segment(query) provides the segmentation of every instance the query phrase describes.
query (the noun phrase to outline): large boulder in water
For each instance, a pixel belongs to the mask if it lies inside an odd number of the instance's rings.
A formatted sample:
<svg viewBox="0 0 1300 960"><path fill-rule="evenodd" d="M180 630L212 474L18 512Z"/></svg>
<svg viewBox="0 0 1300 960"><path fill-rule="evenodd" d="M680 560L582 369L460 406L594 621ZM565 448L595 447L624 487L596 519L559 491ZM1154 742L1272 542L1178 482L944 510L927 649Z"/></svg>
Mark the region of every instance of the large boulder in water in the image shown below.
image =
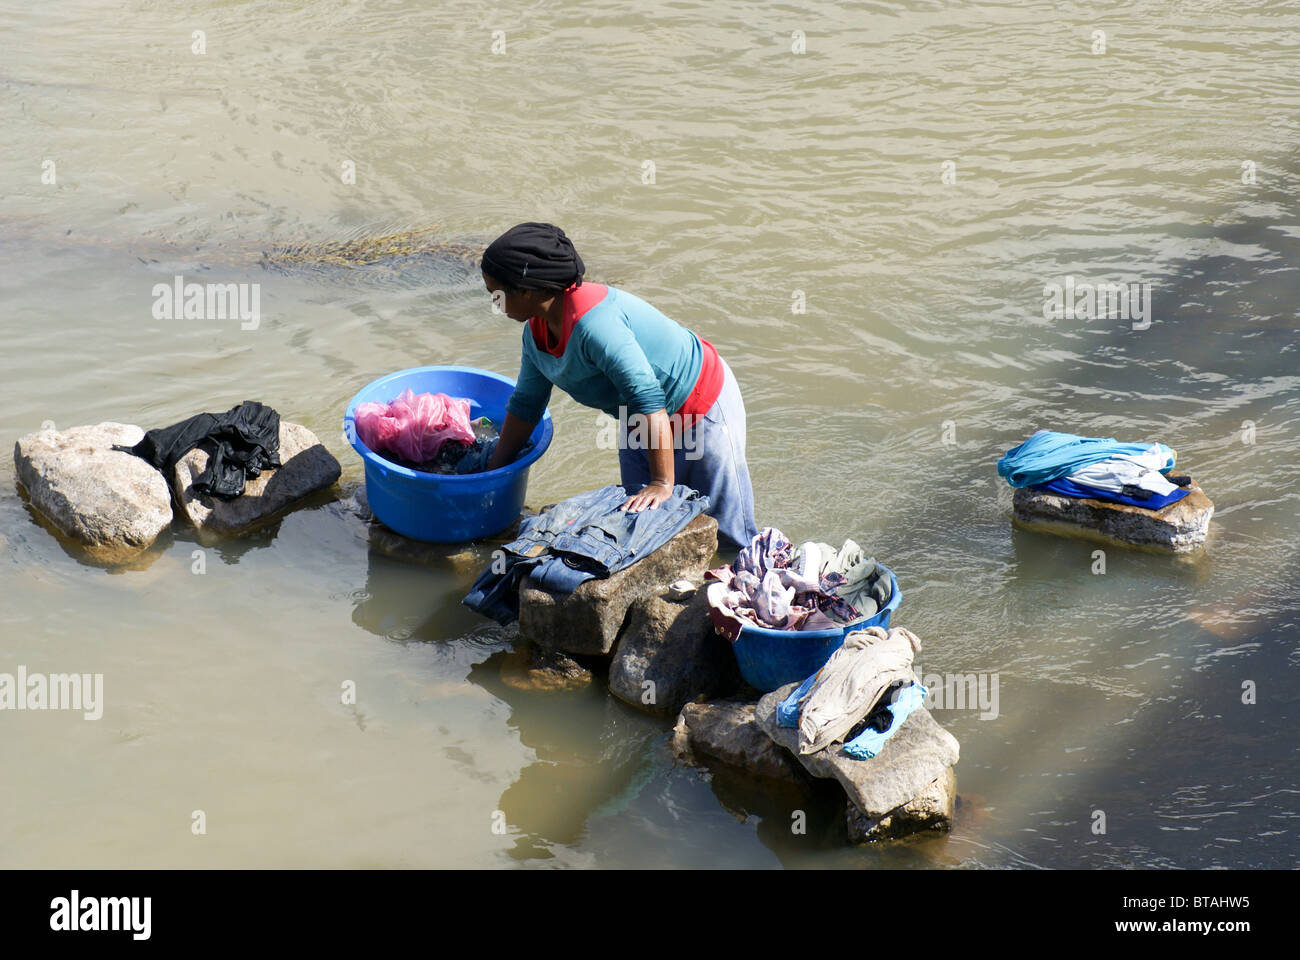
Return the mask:
<svg viewBox="0 0 1300 960"><path fill-rule="evenodd" d="M84 548L89 559L113 565L127 562L148 548L172 521L171 495L163 476L146 461L129 453L112 449L113 445L133 446L145 436L140 426L111 422L29 434L18 439L14 453L17 479L28 492L31 505L57 529Z"/></svg>
<svg viewBox="0 0 1300 960"><path fill-rule="evenodd" d="M1017 488L1013 496L1013 515L1016 522L1028 528L1107 543L1119 543L1154 550L1180 553L1199 549L1205 542L1215 505L1193 480L1188 496L1160 510L1153 510L1088 498L1076 498L1028 488Z"/></svg>
<svg viewBox="0 0 1300 960"><path fill-rule="evenodd" d="M636 600L629 609L616 645L609 673L609 691L634 707L665 717L675 717L687 703L700 697L710 698L734 689L742 682L730 642L716 633L708 610L707 591L701 588L681 600L668 595L654 595Z"/></svg>
<svg viewBox="0 0 1300 960"><path fill-rule="evenodd" d="M846 828L851 844L900 837L928 830L947 830L951 828L956 804L955 777L954 770L950 767L920 794L902 806L877 818L868 817L851 800L846 806Z"/></svg>
<svg viewBox="0 0 1300 960"><path fill-rule="evenodd" d="M256 526L312 494L333 485L341 477L340 463L323 445L312 431L301 425L281 420L279 432L279 454L282 466L275 469L263 470L257 478L247 481L242 495L229 500L213 497L195 490L192 483L206 470L211 455L203 444L190 451L174 466L172 481L177 501L182 512L192 525L202 530L223 534L236 534Z"/></svg>
<svg viewBox="0 0 1300 960"><path fill-rule="evenodd" d="M637 599L658 594L674 581L684 578L699 581L717 550L717 520L702 513L655 552L606 578L596 578L583 583L569 595L555 594L534 586L531 578L525 579L520 592L519 630L523 637L574 654L607 654L613 648L630 607Z"/></svg>
<svg viewBox="0 0 1300 960"><path fill-rule="evenodd" d="M851 807L848 812L849 834L854 841L895 836L927 829L946 829L950 828L955 796L951 768L959 759L959 742L935 720L924 706L913 711L875 757L861 761L844 753L842 742L809 754L799 754L799 728L778 726L775 708L799 686L793 682L763 696L755 707L755 722L769 737L794 756L812 776L836 779L846 791Z"/></svg>
<svg viewBox="0 0 1300 960"><path fill-rule="evenodd" d="M929 725L941 730L933 719L912 731L913 747L889 757L887 749L868 762L841 757L839 764L846 767L852 781L875 776L882 782L873 794L849 788L843 776L834 775L846 789L845 824L849 842L858 843L893 838L930 830L945 830L951 827L956 800L954 771L948 760L956 760L955 745L950 752L943 736L936 736ZM674 730L673 751L683 761L712 760L743 771L759 783L808 784L810 772L821 777L832 776L834 760L818 764L816 770L795 753L778 744L758 721L755 703L729 700L685 705ZM927 766L923 749L915 749L928 741L938 752L936 765ZM921 781L934 770L941 771L928 784ZM858 802L867 802L871 816L858 807ZM916 794L903 802L895 801L916 789ZM764 718L772 717L773 709L770 703ZM894 737L902 737L906 724ZM878 809L893 804L889 810Z"/></svg>
<svg viewBox="0 0 1300 960"><path fill-rule="evenodd" d="M692 761L702 756L738 768L756 777L793 783L807 783L808 776L796 759L771 739L758 725L755 719L755 703L725 700L699 703L688 703L683 707L674 730L673 751L679 759Z"/></svg>

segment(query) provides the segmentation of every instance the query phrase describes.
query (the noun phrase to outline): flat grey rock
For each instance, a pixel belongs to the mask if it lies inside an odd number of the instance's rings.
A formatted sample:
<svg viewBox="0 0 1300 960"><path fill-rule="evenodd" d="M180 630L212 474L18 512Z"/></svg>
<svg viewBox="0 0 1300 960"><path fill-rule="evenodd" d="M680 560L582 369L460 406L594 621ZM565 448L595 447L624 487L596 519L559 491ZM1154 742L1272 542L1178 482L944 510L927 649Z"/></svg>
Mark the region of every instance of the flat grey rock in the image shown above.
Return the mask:
<svg viewBox="0 0 1300 960"><path fill-rule="evenodd" d="M609 672L609 691L625 702L648 713L674 718L690 700L712 697L735 688L740 682L739 670L729 642L715 632L709 615L706 591L698 590L685 600L672 600L672 592L637 599L630 607L617 642Z"/></svg>
<svg viewBox="0 0 1300 960"><path fill-rule="evenodd" d="M868 817L850 801L846 806L846 827L850 842L857 844L878 840L891 839L931 830L945 831L951 829L956 799L954 770L950 767L916 797L878 819Z"/></svg>
<svg viewBox="0 0 1300 960"><path fill-rule="evenodd" d="M194 490L193 481L203 473L209 461L209 453L201 446L190 451L174 466L172 482L177 501L186 519L199 530L223 534L239 534L281 513L309 495L333 485L341 474L340 464L311 431L301 425L281 420L279 438L281 467L264 471L256 478L247 482L241 495L229 500L212 497Z"/></svg>
<svg viewBox="0 0 1300 960"><path fill-rule="evenodd" d="M31 505L60 532L84 548L90 560L108 564L126 563L147 549L172 521L171 495L163 476L142 458L111 448L115 444L133 446L145 436L140 426L111 422L27 434L16 442L14 456L18 482L27 490Z"/></svg>
<svg viewBox="0 0 1300 960"><path fill-rule="evenodd" d="M1031 529L1111 543L1118 543L1166 552L1180 553L1195 550L1204 545L1215 505L1193 480L1189 495L1159 511L1092 499L1076 498L1018 487L1013 494L1013 515L1016 522Z"/></svg>
<svg viewBox="0 0 1300 960"><path fill-rule="evenodd" d="M755 707L755 719L761 729L778 744L791 753L814 776L839 780L851 802L869 819L878 820L922 794L960 758L958 741L935 721L927 709L920 707L914 711L876 757L866 760L858 760L846 755L840 743L814 753L798 756L798 728L779 727L776 722L776 708L799 684L791 683L763 696Z"/></svg>
<svg viewBox="0 0 1300 960"><path fill-rule="evenodd" d="M755 722L755 703L725 700L699 703L688 703L683 707L674 731L673 748L679 759L693 759L699 755L739 768L750 774L768 779L798 783L807 782L807 775L797 760L773 741Z"/></svg>
<svg viewBox="0 0 1300 960"><path fill-rule="evenodd" d="M629 608L637 599L659 594L673 581L684 578L699 581L717 549L717 522L711 517L701 514L656 552L607 578L597 578L583 583L569 595L554 594L535 586L531 577L524 580L520 593L519 627L521 635L542 644L575 654L607 654L612 650Z"/></svg>

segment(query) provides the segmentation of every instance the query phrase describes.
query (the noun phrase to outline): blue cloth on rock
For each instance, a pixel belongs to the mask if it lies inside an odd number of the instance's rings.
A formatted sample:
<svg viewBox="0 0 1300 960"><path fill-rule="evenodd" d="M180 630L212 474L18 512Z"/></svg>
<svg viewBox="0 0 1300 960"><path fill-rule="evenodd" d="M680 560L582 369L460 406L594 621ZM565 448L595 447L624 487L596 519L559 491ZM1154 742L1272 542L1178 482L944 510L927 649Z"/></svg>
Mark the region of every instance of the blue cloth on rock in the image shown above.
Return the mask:
<svg viewBox="0 0 1300 960"><path fill-rule="evenodd" d="M817 678L818 671L809 677L784 700L778 705L776 713L778 726L785 727L793 727L797 726L801 709L800 702L808 694Z"/></svg>
<svg viewBox="0 0 1300 960"><path fill-rule="evenodd" d="M1166 455L1166 462L1160 472L1170 469L1174 466L1174 451L1164 444L1138 443L1120 443L1112 438L1089 438L1071 434L1040 430L1018 446L1007 451L997 463L997 471L1013 488L1039 485L1067 476L1082 467L1101 462L1121 454L1140 455L1156 445Z"/></svg>
<svg viewBox="0 0 1300 960"><path fill-rule="evenodd" d="M521 520L516 540L494 551L493 560L475 581L462 604L505 625L518 619L519 589L525 576L532 574L551 592L568 593L590 578L608 576L654 553L708 507L709 500L687 486L675 485L672 496L657 507L635 513L618 510L629 496L623 487L611 485L564 500L547 512Z"/></svg>
<svg viewBox="0 0 1300 960"><path fill-rule="evenodd" d="M1065 477L1038 485L1032 488L1075 498L1089 498L1139 507L1151 510L1159 510L1182 499L1191 491L1187 488L1179 488L1166 496L1152 494L1145 500L1077 483Z"/></svg>
<svg viewBox="0 0 1300 960"><path fill-rule="evenodd" d="M899 730L910 714L923 705L928 693L928 689L918 683L913 683L899 690L894 701L888 708L892 715L892 719L886 730L881 732L868 728L852 740L844 744L844 752L855 759L870 759L876 756L891 737Z"/></svg>
<svg viewBox="0 0 1300 960"><path fill-rule="evenodd" d="M914 682L899 690L890 708L892 719L889 726L883 733L869 728L843 745L844 752L855 759L870 759L877 755L885 742L893 736L916 708L923 705L928 693L928 689L918 683ZM800 701L808 694L817 677L815 672L776 707L776 720L779 727L794 727L798 725L801 709Z"/></svg>

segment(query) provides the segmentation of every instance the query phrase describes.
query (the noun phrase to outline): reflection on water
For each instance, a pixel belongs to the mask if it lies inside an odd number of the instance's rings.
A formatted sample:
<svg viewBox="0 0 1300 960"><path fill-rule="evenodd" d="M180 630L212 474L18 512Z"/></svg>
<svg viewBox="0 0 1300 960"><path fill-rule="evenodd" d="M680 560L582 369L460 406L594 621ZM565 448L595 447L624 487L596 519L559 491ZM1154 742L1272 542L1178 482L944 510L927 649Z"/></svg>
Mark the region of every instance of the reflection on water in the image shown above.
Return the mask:
<svg viewBox="0 0 1300 960"><path fill-rule="evenodd" d="M37 8L1 1L4 214L0 216L0 438L113 418L150 427L257 398L315 431L345 466L338 502L317 501L241 540L208 541L179 526L136 563L113 572L84 562L34 518L0 462L0 669L103 671L107 708L98 723L34 712L6 716L0 763L25 775L0 783L0 862L6 865L866 867L1295 866L1296 712L1300 378L1297 374L1300 94L1288 45L1300 15L1269 4L1129 3L1075 14L1045 3L856 5L809 0L772 13L730 1L676 4L668 15L613 0L497 11L463 3L199 8L209 52L196 57L176 20L128 7L87 34L88 3ZM797 539L858 540L894 569L906 596L896 621L922 636L925 671L999 675L999 717L950 708L935 713L962 743L953 834L847 850L833 788L799 796L673 762L668 724L635 713L601 689L541 696L503 687L496 668L512 637L458 604L495 541L411 553L366 523L356 507L362 467L340 434L342 410L359 387L392 369L447 362L515 373L520 328L491 312L480 278L459 252L529 218L561 223L595 275L641 296L712 340L735 371L745 396L758 518ZM1095 574L1092 544L1015 529L995 458L1037 427L1169 442L1217 505L1205 554L1173 559L1114 548ZM594 414L557 395L554 443L529 476L533 507L618 479ZM261 324L153 318L151 287L175 276L261 285ZM1044 320L1043 286L1066 278L1151 284L1151 327L1108 318ZM286 258L286 252L431 226L449 255L420 249L362 265ZM194 808L209 812L208 838L188 832ZM808 834L790 832L794 808L808 811ZM506 31L507 53L491 53L492 30ZM792 30L806 32L807 53L790 52ZM1091 832L1094 810L1106 811L1108 834ZM1109 52L1090 50L1100 22Z"/></svg>

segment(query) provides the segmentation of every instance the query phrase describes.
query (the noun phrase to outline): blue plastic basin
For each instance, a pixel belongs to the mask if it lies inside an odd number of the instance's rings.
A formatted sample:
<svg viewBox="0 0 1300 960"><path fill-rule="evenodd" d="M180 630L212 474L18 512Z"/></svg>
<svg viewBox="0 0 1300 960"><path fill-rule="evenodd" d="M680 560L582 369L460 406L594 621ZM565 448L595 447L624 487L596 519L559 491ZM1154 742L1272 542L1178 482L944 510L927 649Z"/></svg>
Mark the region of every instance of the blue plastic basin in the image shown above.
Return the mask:
<svg viewBox="0 0 1300 960"><path fill-rule="evenodd" d="M516 381L489 371L459 366L425 366L394 372L367 385L349 403L344 419L345 435L364 462L366 493L371 512L381 523L400 534L421 541L444 543L469 541L497 533L517 520L525 500L529 468L546 451L554 434L551 416L547 411L530 436L534 447L512 464L478 474L448 475L420 472L395 464L367 447L355 433L355 409L361 402L390 402L409 387L414 393L443 393L455 398L469 398L471 419L487 415L498 427L503 423L506 405Z"/></svg>
<svg viewBox="0 0 1300 960"><path fill-rule="evenodd" d="M879 568L888 574L891 586L891 597L886 606L871 618L843 628L816 631L778 630L745 625L732 646L743 678L753 687L765 693L792 682L801 682L820 669L840 646L849 633L871 626L878 626L888 629L892 613L899 605L902 595L892 571L881 563Z"/></svg>

